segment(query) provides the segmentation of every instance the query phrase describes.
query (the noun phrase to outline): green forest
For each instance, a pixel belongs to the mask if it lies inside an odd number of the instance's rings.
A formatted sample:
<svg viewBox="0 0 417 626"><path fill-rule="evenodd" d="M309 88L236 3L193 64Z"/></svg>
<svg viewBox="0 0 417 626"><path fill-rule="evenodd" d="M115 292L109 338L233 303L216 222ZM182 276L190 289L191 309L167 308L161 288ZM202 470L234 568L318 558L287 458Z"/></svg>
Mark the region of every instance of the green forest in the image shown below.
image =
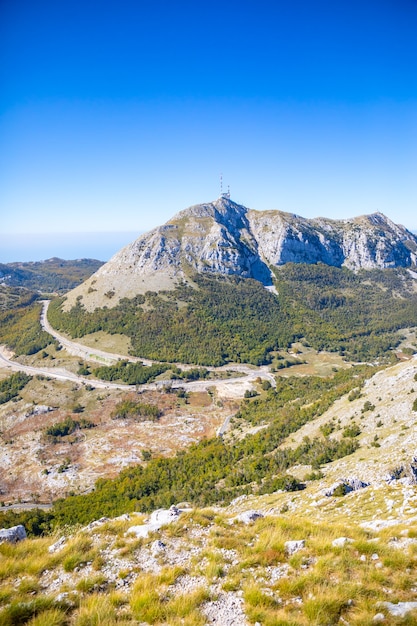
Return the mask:
<svg viewBox="0 0 417 626"><path fill-rule="evenodd" d="M49 334L42 330L40 319L42 304L37 301L30 300L28 305L19 305L0 312L0 343L5 344L11 348L17 355L31 355L43 349L50 344L58 345Z"/></svg>
<svg viewBox="0 0 417 626"><path fill-rule="evenodd" d="M52 258L45 261L33 262L17 262L5 264L0 264L0 276L8 287L23 287L30 290L44 292L65 292L75 287L84 281L96 271L104 263L94 259L65 260L57 258Z"/></svg>
<svg viewBox="0 0 417 626"><path fill-rule="evenodd" d="M18 372L3 380L0 383L0 404L4 404L10 400L19 397L19 393L26 385L32 378L32 377L22 372Z"/></svg>
<svg viewBox="0 0 417 626"><path fill-rule="evenodd" d="M233 277L195 277L197 289L183 285L172 291L156 293L150 292L132 299L124 299L114 308L104 308L89 312L85 311L80 298L69 312L62 312L63 299L57 299L50 305L49 318L52 325L76 338L101 330L111 333L123 333L131 339L132 355L168 362L181 362L215 366L231 362L245 362L257 365L268 363L274 350L287 347L295 340L302 338L319 351L324 349L337 352L354 361L367 361L389 357L389 350L400 343L398 329L417 326L417 294L414 289L413 279L405 269L391 269L354 272L347 269L323 265L289 264L275 270L275 280L278 296L268 292L258 281Z"/></svg>

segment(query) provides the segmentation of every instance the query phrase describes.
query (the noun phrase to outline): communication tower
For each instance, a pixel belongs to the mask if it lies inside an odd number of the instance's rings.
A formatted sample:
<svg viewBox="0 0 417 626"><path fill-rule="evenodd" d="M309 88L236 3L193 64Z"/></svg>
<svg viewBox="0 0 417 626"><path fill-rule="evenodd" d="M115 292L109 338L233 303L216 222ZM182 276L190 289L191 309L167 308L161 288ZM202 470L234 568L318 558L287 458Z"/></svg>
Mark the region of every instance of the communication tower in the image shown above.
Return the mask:
<svg viewBox="0 0 417 626"><path fill-rule="evenodd" d="M228 186L227 191L228 192L223 192L223 176L224 175L220 174L220 196L221 198L230 199L230 186Z"/></svg>

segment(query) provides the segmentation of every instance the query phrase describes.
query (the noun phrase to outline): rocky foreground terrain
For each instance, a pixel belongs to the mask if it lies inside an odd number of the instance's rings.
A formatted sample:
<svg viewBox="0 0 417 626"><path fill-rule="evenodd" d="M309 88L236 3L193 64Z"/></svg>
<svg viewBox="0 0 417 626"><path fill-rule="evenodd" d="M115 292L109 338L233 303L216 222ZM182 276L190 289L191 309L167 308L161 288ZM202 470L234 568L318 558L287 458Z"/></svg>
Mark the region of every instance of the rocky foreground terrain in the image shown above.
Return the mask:
<svg viewBox="0 0 417 626"><path fill-rule="evenodd" d="M393 481L384 485L365 486L340 498L318 489L308 497L279 493L259 498L240 498L225 509L195 510L184 504L146 516L139 514L122 515L115 519L102 518L77 531L69 530L45 539L27 539L0 545L3 608L0 612L0 623L42 625L136 624L241 626L283 624L415 624L417 617L417 493L409 481ZM19 527L12 531L21 536L25 533Z"/></svg>

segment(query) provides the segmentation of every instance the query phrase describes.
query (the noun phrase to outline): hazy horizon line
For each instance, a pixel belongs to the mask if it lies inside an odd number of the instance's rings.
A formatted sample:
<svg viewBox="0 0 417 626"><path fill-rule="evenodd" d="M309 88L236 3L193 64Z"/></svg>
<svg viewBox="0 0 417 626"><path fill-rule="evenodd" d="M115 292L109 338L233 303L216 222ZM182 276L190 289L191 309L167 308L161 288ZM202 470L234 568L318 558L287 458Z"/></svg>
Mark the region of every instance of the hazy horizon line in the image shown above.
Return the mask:
<svg viewBox="0 0 417 626"><path fill-rule="evenodd" d="M43 261L53 258L59 258L63 260L72 260L84 258L104 261L108 260L123 247L137 239L145 231L86 231L82 232L72 231L74 232L0 233L0 263L4 264L18 262L36 262Z"/></svg>

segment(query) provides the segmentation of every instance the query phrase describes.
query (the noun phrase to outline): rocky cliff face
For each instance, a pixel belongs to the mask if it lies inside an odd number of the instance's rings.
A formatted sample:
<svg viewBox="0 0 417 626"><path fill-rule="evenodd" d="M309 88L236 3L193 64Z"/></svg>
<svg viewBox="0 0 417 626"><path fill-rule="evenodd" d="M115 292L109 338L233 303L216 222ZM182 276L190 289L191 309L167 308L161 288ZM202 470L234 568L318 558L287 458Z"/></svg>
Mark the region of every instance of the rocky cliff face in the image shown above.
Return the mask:
<svg viewBox="0 0 417 626"><path fill-rule="evenodd" d="M254 211L238 204L224 196L213 202L193 206L177 214L172 220L142 236L119 252L82 286L70 293L68 306L81 294L88 309L103 305L102 295L107 294L107 306L114 304L121 298L152 290L170 289L181 280L188 281L193 273L233 275L257 279L267 286L272 284L271 268L288 263L322 263L338 267L345 266L352 270L411 266L417 263L417 237L402 226L397 225L380 213L344 220L332 220L324 218L309 219L279 211Z"/></svg>

